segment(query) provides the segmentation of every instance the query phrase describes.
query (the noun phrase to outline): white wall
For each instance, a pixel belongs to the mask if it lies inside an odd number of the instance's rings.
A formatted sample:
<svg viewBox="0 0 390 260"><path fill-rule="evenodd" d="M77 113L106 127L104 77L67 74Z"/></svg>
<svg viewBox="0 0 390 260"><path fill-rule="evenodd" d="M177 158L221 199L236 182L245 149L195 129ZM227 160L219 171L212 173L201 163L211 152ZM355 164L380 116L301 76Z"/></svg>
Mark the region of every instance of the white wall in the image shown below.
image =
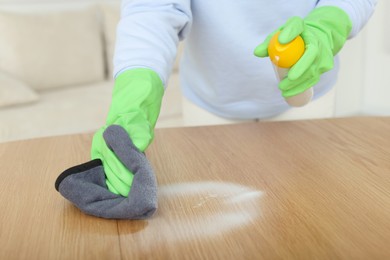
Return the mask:
<svg viewBox="0 0 390 260"><path fill-rule="evenodd" d="M348 41L340 54L341 60L341 65L339 77L336 88L336 116L365 115L390 115L390 103L389 99L390 95L390 27L390 19L386 17L390 10L390 0L381 0L378 4L375 12L369 22L357 37Z"/></svg>

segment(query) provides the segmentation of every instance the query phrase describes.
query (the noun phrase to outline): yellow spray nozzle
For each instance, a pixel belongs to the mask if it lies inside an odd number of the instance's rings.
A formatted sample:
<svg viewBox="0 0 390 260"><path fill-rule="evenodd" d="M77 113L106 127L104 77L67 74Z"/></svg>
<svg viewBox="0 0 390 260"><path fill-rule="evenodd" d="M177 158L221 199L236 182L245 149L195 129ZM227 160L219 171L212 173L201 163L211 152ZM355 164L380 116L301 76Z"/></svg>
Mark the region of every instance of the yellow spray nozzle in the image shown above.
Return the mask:
<svg viewBox="0 0 390 260"><path fill-rule="evenodd" d="M278 37L281 32L277 32L271 39L268 48L268 53L271 60L276 66L284 68L289 68L293 66L302 56L305 50L305 45L303 40L301 36L296 37L295 39L290 42L286 44L282 44L278 41Z"/></svg>

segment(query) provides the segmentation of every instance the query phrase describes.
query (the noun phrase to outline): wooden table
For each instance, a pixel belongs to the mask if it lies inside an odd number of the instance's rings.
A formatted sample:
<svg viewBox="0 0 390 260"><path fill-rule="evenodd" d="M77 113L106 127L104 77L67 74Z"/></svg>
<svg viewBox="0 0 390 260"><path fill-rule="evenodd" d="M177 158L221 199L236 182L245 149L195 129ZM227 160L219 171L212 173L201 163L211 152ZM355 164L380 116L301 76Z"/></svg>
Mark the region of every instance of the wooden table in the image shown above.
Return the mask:
<svg viewBox="0 0 390 260"><path fill-rule="evenodd" d="M0 144L0 210L0 259L267 259L390 259L390 118L350 118L342 119L285 122L266 122L224 126L165 129L157 129L155 140L147 153L154 167L159 185L159 209L155 216L145 221L121 221L101 219L85 215L63 198L54 188L55 178L66 168L89 160L91 134L71 135Z"/></svg>

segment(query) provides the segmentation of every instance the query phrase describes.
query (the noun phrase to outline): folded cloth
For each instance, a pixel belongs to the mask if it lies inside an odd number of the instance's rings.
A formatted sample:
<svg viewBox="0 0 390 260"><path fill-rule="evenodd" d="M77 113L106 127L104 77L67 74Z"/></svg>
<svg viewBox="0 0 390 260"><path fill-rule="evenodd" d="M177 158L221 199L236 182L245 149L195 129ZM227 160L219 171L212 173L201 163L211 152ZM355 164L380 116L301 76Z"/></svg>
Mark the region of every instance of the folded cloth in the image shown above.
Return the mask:
<svg viewBox="0 0 390 260"><path fill-rule="evenodd" d="M115 154L118 158L134 175L132 187L127 198L113 193L108 190L106 183L106 178L101 160L97 159L88 162L68 169L59 175L55 183L55 188L67 199L83 212L87 214L99 217L113 219L144 219L153 215L157 208L157 182L152 168L145 155L136 148L126 131L120 125L111 125L104 131L103 136L107 145Z"/></svg>

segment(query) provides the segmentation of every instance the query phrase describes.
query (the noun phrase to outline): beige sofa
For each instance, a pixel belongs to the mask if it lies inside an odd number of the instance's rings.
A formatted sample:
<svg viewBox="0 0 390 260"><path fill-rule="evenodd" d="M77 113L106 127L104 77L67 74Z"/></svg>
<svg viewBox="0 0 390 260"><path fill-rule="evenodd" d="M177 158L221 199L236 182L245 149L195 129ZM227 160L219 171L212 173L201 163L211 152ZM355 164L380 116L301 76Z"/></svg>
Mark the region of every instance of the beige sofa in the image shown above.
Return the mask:
<svg viewBox="0 0 390 260"><path fill-rule="evenodd" d="M120 1L69 1L63 2L18 4L12 3L0 3L0 142L45 136L58 135L81 132L93 132L103 124L109 107L113 85L112 74L112 59L115 42L115 30L119 17ZM178 67L176 63L166 91L160 116L157 127L178 126L182 125L181 110L181 95L178 83Z"/></svg>

